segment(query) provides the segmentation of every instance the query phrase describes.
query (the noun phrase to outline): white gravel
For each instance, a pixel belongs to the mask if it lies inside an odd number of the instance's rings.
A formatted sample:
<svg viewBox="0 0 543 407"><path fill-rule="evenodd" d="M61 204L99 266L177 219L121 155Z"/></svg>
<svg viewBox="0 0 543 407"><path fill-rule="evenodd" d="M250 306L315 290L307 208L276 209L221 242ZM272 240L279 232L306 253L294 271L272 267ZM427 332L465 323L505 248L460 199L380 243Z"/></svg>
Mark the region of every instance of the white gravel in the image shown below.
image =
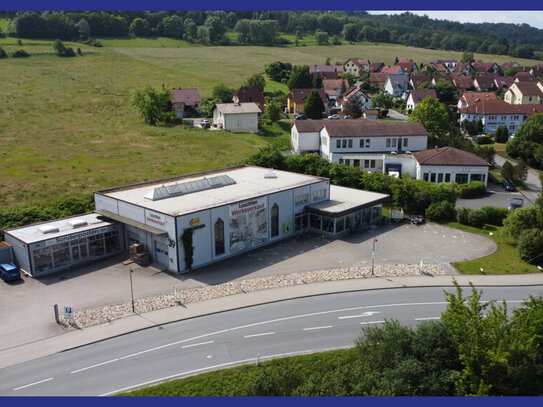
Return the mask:
<svg viewBox="0 0 543 407"><path fill-rule="evenodd" d="M269 276L236 281L194 289L183 290L177 291L177 299L172 293L135 300L135 307L136 313L141 314L155 310L167 308L182 303L189 303L208 300L215 298L273 288L329 281L377 277L388 277L414 275L446 275L451 273L441 264L424 264L422 272L419 265L395 264L397 265L376 265L374 269L374 276L371 275L371 268L367 266L331 269ZM60 317L61 323L67 331L75 330L108 323L112 321L134 315L130 301L120 304L91 308L75 312L73 321L66 321L63 316Z"/></svg>

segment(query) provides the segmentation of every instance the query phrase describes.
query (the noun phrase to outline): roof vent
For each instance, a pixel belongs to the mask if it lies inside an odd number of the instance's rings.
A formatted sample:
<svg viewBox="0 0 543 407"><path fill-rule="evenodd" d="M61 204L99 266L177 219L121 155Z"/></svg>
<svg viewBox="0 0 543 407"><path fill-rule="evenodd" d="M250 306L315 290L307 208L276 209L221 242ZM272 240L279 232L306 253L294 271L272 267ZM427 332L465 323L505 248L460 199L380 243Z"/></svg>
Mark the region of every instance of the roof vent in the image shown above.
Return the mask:
<svg viewBox="0 0 543 407"><path fill-rule="evenodd" d="M277 176L275 172L271 170L269 170L264 174L264 178L267 179L273 179L277 178Z"/></svg>
<svg viewBox="0 0 543 407"><path fill-rule="evenodd" d="M42 233L43 234L57 233L59 232L59 228L54 226L40 226L39 228L38 226L38 231Z"/></svg>
<svg viewBox="0 0 543 407"><path fill-rule="evenodd" d="M408 150L409 151L404 152L407 154L412 154L412 152Z"/></svg>
<svg viewBox="0 0 543 407"><path fill-rule="evenodd" d="M80 220L74 219L67 222L67 224L73 228L77 228L81 227L89 225L88 224L88 222L84 220Z"/></svg>
<svg viewBox="0 0 543 407"><path fill-rule="evenodd" d="M392 156L393 155L397 155L399 153L396 151L391 151Z"/></svg>

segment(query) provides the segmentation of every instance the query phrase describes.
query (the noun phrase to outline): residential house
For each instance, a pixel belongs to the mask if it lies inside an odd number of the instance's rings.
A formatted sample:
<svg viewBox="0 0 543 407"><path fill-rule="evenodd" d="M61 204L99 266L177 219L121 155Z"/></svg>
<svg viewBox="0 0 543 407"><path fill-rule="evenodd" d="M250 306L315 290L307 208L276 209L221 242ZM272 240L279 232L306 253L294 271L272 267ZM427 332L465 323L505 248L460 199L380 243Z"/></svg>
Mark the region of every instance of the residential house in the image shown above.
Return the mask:
<svg viewBox="0 0 543 407"><path fill-rule="evenodd" d="M432 79L431 83L435 85L438 81L443 80L448 82L454 85L453 83L453 79L458 76L464 76L460 74L458 75L434 75Z"/></svg>
<svg viewBox="0 0 543 407"><path fill-rule="evenodd" d="M236 133L240 132L249 133L254 133L258 131L258 115L261 111L257 104L253 102L248 103L236 103L216 104L213 113L213 122L218 125L219 128Z"/></svg>
<svg viewBox="0 0 543 407"><path fill-rule="evenodd" d="M340 108L342 112L346 102L351 99L357 101L359 106L361 110L365 110L369 108L371 104L371 97L366 93L362 91L356 87L352 87L345 92L342 97L336 99L336 107Z"/></svg>
<svg viewBox="0 0 543 407"><path fill-rule="evenodd" d="M445 60L447 59L436 59L438 60L433 60L429 62L429 64L444 65L449 71L453 71L456 67L458 65L458 61L453 59L451 60L452 59Z"/></svg>
<svg viewBox="0 0 543 407"><path fill-rule="evenodd" d="M423 101L426 97L430 97L437 100L437 95L435 89L420 89L418 90L413 90L409 91L409 95L407 99L406 108L408 112L413 111L417 105Z"/></svg>
<svg viewBox="0 0 543 407"><path fill-rule="evenodd" d="M458 73L464 75L469 75L471 71L475 71L471 63L467 62L460 62L462 63L458 63L456 67L454 68L452 72L454 73Z"/></svg>
<svg viewBox="0 0 543 407"><path fill-rule="evenodd" d="M344 63L342 67L345 73L349 73L357 77L366 74L370 73L370 62L368 59L354 58L350 58Z"/></svg>
<svg viewBox="0 0 543 407"><path fill-rule="evenodd" d="M504 62L500 67L502 72L504 72L508 69L511 68L515 69L520 70L521 66L520 64L519 64L515 61Z"/></svg>
<svg viewBox="0 0 543 407"><path fill-rule="evenodd" d="M409 85L411 89L417 89L421 84L426 83L431 83L432 79L429 75L411 75L409 78Z"/></svg>
<svg viewBox="0 0 543 407"><path fill-rule="evenodd" d="M534 82L535 80L534 76L529 72L519 72L514 76L513 80L514 78L513 82L517 83L524 82Z"/></svg>
<svg viewBox="0 0 543 407"><path fill-rule="evenodd" d="M443 74L447 74L449 71L447 67L445 65L441 64L433 64L431 63L424 67L425 68L421 71L431 70L429 71L434 70L438 73Z"/></svg>
<svg viewBox="0 0 543 407"><path fill-rule="evenodd" d="M453 84L459 92L460 91L471 90L475 89L474 83L473 79L469 76L465 76L461 75L453 78Z"/></svg>
<svg viewBox="0 0 543 407"><path fill-rule="evenodd" d="M455 182L459 184L465 184L474 181L480 181L487 185L489 163L475 154L452 147L443 147L441 148L431 149L422 151L414 152L413 156L416 161L416 179L420 179L437 184L444 182Z"/></svg>
<svg viewBox="0 0 543 407"><path fill-rule="evenodd" d="M378 120L379 116L380 109L376 108L374 109L366 109L363 113L363 117L367 119L374 120Z"/></svg>
<svg viewBox="0 0 543 407"><path fill-rule="evenodd" d="M395 98L400 97L408 90L408 75L404 74L389 74L387 79L384 85L384 91L391 95Z"/></svg>
<svg viewBox="0 0 543 407"><path fill-rule="evenodd" d="M416 73L418 72L418 68L416 64L410 59L402 59L395 65L401 67L403 72L409 74Z"/></svg>
<svg viewBox="0 0 543 407"><path fill-rule="evenodd" d="M370 73L376 73L381 72L382 68L385 66L383 62L375 62L370 64Z"/></svg>
<svg viewBox="0 0 543 407"><path fill-rule="evenodd" d="M494 81L495 75L491 74L482 74L484 75L479 75L474 78L473 79L473 84L476 90L482 91L486 91L493 90L495 87Z"/></svg>
<svg viewBox="0 0 543 407"><path fill-rule="evenodd" d="M171 93L171 97L172 107L176 115L176 117L181 118L185 117L189 110L191 110L195 113L199 113L202 101L198 91L198 89L192 88L183 89L179 88L174 88Z"/></svg>
<svg viewBox="0 0 543 407"><path fill-rule="evenodd" d="M520 82L516 83L513 83L509 89L505 93L504 97L504 101L510 104L516 105L525 104L543 104L543 85L540 81L539 83L533 82Z"/></svg>
<svg viewBox="0 0 543 407"><path fill-rule="evenodd" d="M507 90L514 82L514 77L498 76L494 79L495 88L498 89L503 90Z"/></svg>
<svg viewBox="0 0 543 407"><path fill-rule="evenodd" d="M338 79L340 73L343 73L343 66L329 65L320 66L318 65L309 66L310 72L314 78L319 75L320 75L322 79Z"/></svg>
<svg viewBox="0 0 543 407"><path fill-rule="evenodd" d="M263 113L265 104L265 98L263 94L259 89L252 87L243 86L234 93L233 98L233 103L248 103L253 102L257 104Z"/></svg>
<svg viewBox="0 0 543 407"><path fill-rule="evenodd" d="M499 126L506 126L510 134L514 134L519 127L525 120L526 116L522 108L517 105L509 104L501 100L480 100L464 108L459 109L460 117L460 123L467 121L477 121L481 120L483 124L483 132L494 134Z"/></svg>
<svg viewBox="0 0 543 407"><path fill-rule="evenodd" d="M322 83L325 93L330 101L334 101L338 98L342 96L342 90L344 91L349 88L349 82L345 79L330 79L328 80L323 80Z"/></svg>
<svg viewBox="0 0 543 407"><path fill-rule="evenodd" d="M376 87L380 89L383 89L385 83L388 78L388 74L386 73L378 72L380 73L370 73L370 84L372 87Z"/></svg>
<svg viewBox="0 0 543 407"><path fill-rule="evenodd" d="M287 98L287 112L294 114L301 114L304 112L304 108L307 98L313 89L307 88L303 89L299 88L294 88L296 89L292 89ZM328 98L325 93L323 88L317 90L321 98L325 106L325 112L329 111L328 110Z"/></svg>
<svg viewBox="0 0 543 407"><path fill-rule="evenodd" d="M499 66L494 62L472 62L471 65L477 73L498 73L499 71Z"/></svg>
<svg viewBox="0 0 543 407"><path fill-rule="evenodd" d="M491 101L497 101L498 99L495 93L491 92L464 92L459 99L458 104L458 109L464 108L482 100Z"/></svg>
<svg viewBox="0 0 543 407"><path fill-rule="evenodd" d="M543 78L543 64L538 64L534 66L529 71L532 76L539 78Z"/></svg>
<svg viewBox="0 0 543 407"><path fill-rule="evenodd" d="M384 66L381 71L381 73L391 74L400 75L405 73L402 68L401 66Z"/></svg>

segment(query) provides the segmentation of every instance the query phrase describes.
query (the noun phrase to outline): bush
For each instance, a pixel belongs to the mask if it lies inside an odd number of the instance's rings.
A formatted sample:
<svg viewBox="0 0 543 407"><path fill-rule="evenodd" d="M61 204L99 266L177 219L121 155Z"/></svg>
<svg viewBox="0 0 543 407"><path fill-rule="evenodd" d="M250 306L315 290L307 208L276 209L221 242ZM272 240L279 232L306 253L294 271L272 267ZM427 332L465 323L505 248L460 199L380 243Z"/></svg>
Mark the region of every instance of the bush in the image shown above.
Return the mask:
<svg viewBox="0 0 543 407"><path fill-rule="evenodd" d="M473 181L467 184L462 184L460 187L460 198L475 198L484 196L486 193L486 187L484 183L480 181Z"/></svg>
<svg viewBox="0 0 543 407"><path fill-rule="evenodd" d="M8 55L5 50L1 47L0 48L0 59L3 58L7 58L8 56Z"/></svg>
<svg viewBox="0 0 543 407"><path fill-rule="evenodd" d="M470 213L473 211L471 208L463 207L458 209L456 218L458 222L464 225L470 225L469 218Z"/></svg>
<svg viewBox="0 0 543 407"><path fill-rule="evenodd" d="M13 53L13 58L20 58L27 57L31 56L24 50L22 49Z"/></svg>
<svg viewBox="0 0 543 407"><path fill-rule="evenodd" d="M435 202L430 204L426 211L426 217L432 220L437 221L444 221L451 220L455 219L455 208L453 203L446 201L442 201L440 202Z"/></svg>
<svg viewBox="0 0 543 407"><path fill-rule="evenodd" d="M543 264L543 256L536 257L543 253L543 231L536 229L529 229L524 232L520 237L517 248L519 255L521 259L527 262L538 264Z"/></svg>
<svg viewBox="0 0 543 407"><path fill-rule="evenodd" d="M488 135L486 136L481 136L477 137L477 144L482 145L488 144L492 144L493 142L490 135L489 137Z"/></svg>
<svg viewBox="0 0 543 407"><path fill-rule="evenodd" d="M507 126L499 126L495 134L495 138L496 142L502 143L506 143L508 141L509 135Z"/></svg>
<svg viewBox="0 0 543 407"><path fill-rule="evenodd" d="M486 216L485 223L497 226L503 226L504 219L507 217L510 211L509 209L490 206L486 206L480 209L484 211Z"/></svg>
<svg viewBox="0 0 543 407"><path fill-rule="evenodd" d="M480 209L476 210L472 210L468 215L468 219L469 225L470 225L477 228L481 228L485 225L486 221L486 214L484 210Z"/></svg>
<svg viewBox="0 0 543 407"><path fill-rule="evenodd" d="M515 239L519 239L519 238L525 230L529 229L538 224L537 213L537 208L534 206L530 207L524 208L519 208L515 210L510 212L503 222L504 227L502 232L510 236Z"/></svg>

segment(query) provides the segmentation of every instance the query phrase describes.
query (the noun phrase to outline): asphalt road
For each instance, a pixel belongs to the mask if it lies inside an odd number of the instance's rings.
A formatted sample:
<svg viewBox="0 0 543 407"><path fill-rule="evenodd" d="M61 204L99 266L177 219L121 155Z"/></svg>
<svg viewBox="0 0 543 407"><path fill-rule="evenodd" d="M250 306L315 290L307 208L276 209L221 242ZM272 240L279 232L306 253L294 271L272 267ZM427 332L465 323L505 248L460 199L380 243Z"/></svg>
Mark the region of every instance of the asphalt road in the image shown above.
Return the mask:
<svg viewBox="0 0 543 407"><path fill-rule="evenodd" d="M406 288L325 295L285 301L231 311L183 321L118 337L0 370L0 396L108 395L171 379L246 363L255 363L257 358L263 359L353 346L362 326L381 323L388 318L394 318L407 325L412 325L424 320L437 319L446 306L442 288ZM484 288L483 300L506 299L510 309L518 305L530 295L543 295L543 286L527 287L504 287Z"/></svg>

